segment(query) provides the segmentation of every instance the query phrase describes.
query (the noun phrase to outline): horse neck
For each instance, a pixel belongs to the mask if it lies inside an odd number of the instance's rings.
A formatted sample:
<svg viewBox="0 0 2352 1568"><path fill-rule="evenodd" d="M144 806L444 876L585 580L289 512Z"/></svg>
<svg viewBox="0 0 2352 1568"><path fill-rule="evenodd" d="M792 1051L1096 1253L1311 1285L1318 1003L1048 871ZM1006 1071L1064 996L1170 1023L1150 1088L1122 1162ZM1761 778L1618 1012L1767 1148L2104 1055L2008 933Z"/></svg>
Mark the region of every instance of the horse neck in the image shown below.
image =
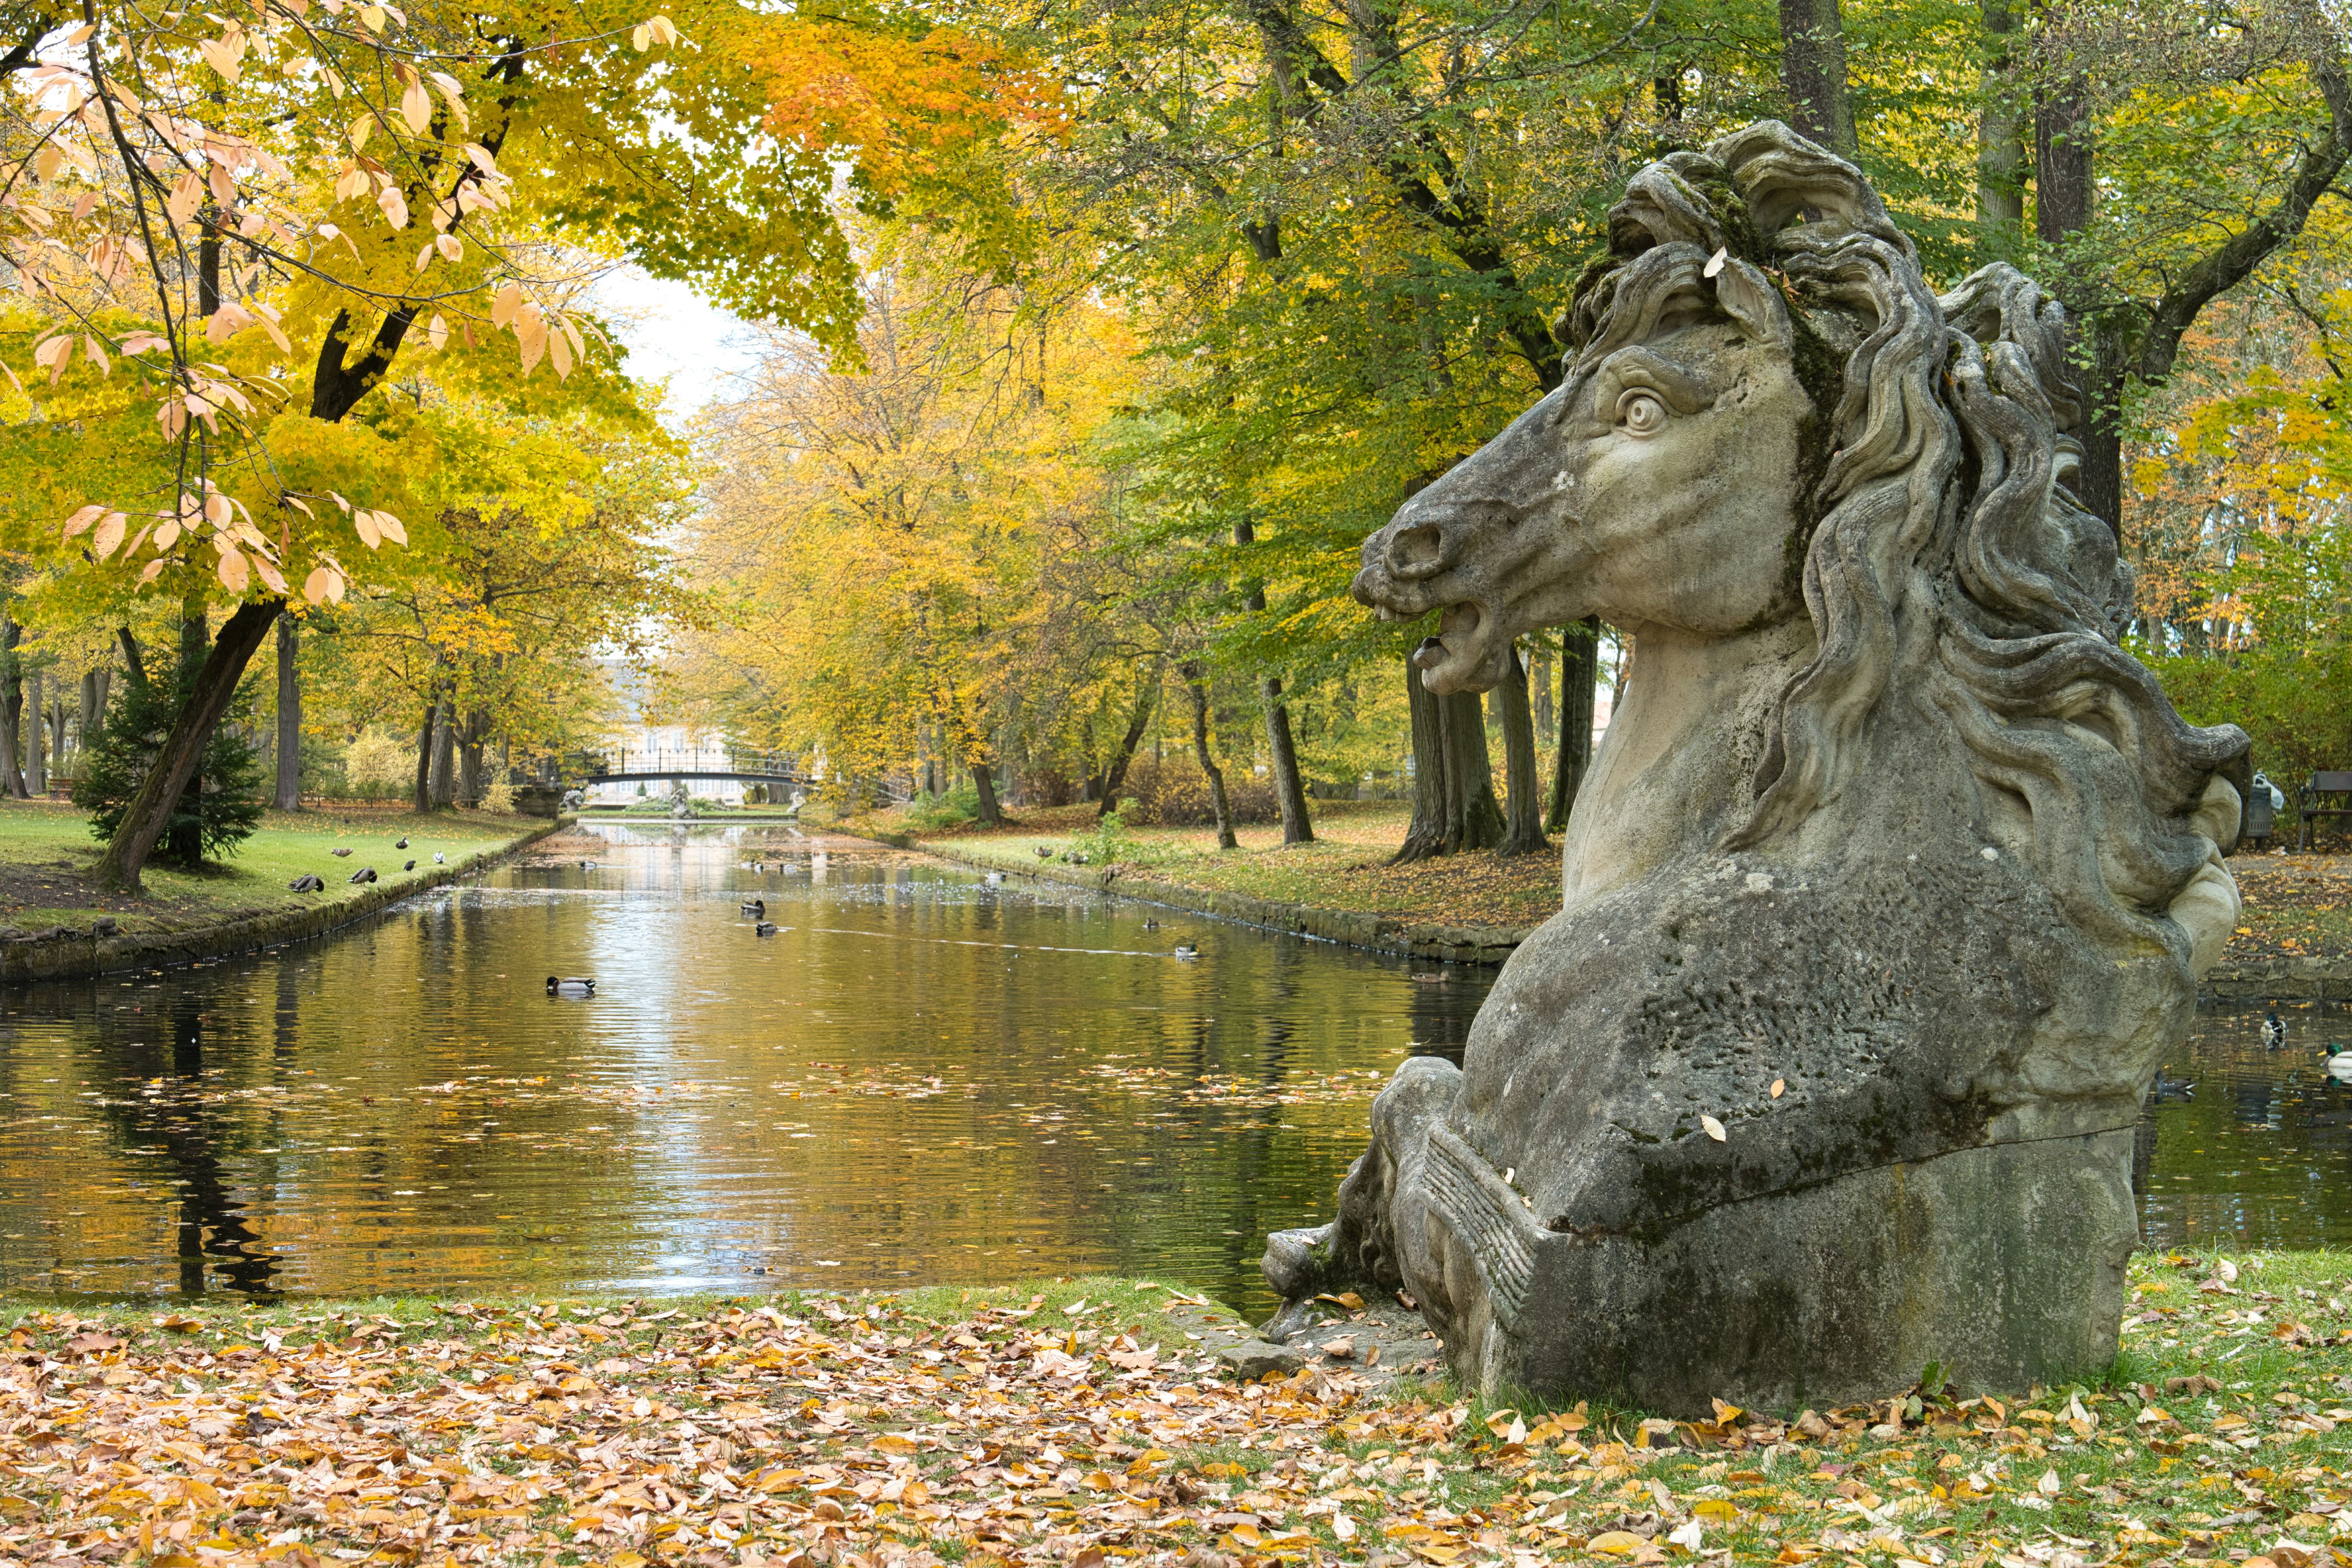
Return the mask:
<svg viewBox="0 0 2352 1568"><path fill-rule="evenodd" d="M1764 731L1782 687L1813 657L1817 644L1810 621L1802 617L1727 638L1701 639L1657 628L1633 628L1634 663L1571 813L1563 852L1564 903L1570 910L1683 858L1707 853L1745 817L1753 802L1753 776Z"/></svg>

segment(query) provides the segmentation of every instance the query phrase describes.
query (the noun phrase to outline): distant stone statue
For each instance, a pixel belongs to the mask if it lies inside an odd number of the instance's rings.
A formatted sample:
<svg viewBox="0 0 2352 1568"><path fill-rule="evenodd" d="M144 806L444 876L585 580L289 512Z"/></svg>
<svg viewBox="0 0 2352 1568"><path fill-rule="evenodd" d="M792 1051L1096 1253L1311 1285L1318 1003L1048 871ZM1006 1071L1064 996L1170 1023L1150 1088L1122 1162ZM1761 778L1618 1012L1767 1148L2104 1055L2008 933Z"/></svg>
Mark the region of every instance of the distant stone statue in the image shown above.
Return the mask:
<svg viewBox="0 0 2352 1568"><path fill-rule="evenodd" d="M2240 909L2222 856L2238 837L2248 742L2235 728L2193 729L2116 639L2133 592L2110 530L2073 495L2081 452L2060 307L2008 265L1984 268L1941 299L1859 172L1773 121L1643 169L1610 216L1611 250L1578 281L1562 330L1574 359L1566 383L1406 505L1366 543L1355 595L1390 619L1444 614L1414 660L1436 692L1493 687L1518 635L1597 613L1633 639L1632 677L1575 806L1565 847L1564 907L1505 966L1454 1066L1410 1060L1374 1104L1370 1147L1342 1184L1335 1224L1272 1237L1264 1270L1290 1305L1268 1329L1280 1335L1316 1292L1354 1284L1410 1291L1470 1384L1706 1413L1711 1397L1775 1407L1898 1393L1934 1363L1966 1385L2009 1388L2104 1367L2115 1353L2136 1214L2129 1177L2137 1109Z"/></svg>

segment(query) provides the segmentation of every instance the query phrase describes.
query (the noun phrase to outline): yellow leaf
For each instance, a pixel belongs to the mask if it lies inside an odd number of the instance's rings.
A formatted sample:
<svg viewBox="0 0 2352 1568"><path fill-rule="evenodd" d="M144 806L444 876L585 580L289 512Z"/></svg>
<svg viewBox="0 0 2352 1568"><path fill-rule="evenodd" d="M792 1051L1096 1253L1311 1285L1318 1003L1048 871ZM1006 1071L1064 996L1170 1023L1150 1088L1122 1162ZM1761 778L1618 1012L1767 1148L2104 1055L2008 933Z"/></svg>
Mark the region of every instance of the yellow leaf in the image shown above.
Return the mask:
<svg viewBox="0 0 2352 1568"><path fill-rule="evenodd" d="M884 1434L874 1440L871 1447L877 1451L887 1454L904 1456L911 1455L919 1451L919 1445L899 1434Z"/></svg>
<svg viewBox="0 0 2352 1568"><path fill-rule="evenodd" d="M313 605L322 604L330 597L331 574L327 567L320 566L312 570L306 578L303 588L304 597Z"/></svg>
<svg viewBox="0 0 2352 1568"><path fill-rule="evenodd" d="M199 50L207 64L226 81L234 82L239 79L241 68L238 51L224 40L205 40L199 45Z"/></svg>
<svg viewBox="0 0 2352 1568"><path fill-rule="evenodd" d="M1776 1079L1769 1088L1769 1097L1776 1100L1781 1097L1786 1088L1785 1079Z"/></svg>
<svg viewBox="0 0 2352 1568"><path fill-rule="evenodd" d="M100 521L93 537L91 548L97 559L103 560L111 555L123 540L128 521L126 514L118 511L110 513Z"/></svg>
<svg viewBox="0 0 2352 1568"><path fill-rule="evenodd" d="M1727 1132L1722 1123L1711 1115L1702 1114L1700 1120L1703 1130L1709 1138L1719 1142L1727 1141Z"/></svg>
<svg viewBox="0 0 2352 1568"><path fill-rule="evenodd" d="M71 538L89 529L108 510L101 504L90 504L80 508L68 518L64 527L64 537Z"/></svg>
<svg viewBox="0 0 2352 1568"><path fill-rule="evenodd" d="M403 95L400 107L403 117L413 134L422 136L428 127L431 117L431 97L422 79L411 83Z"/></svg>
<svg viewBox="0 0 2352 1568"><path fill-rule="evenodd" d="M222 554L217 566L216 574L224 587L233 594L242 595L246 591L249 579L249 565L242 552L231 547Z"/></svg>
<svg viewBox="0 0 2352 1568"><path fill-rule="evenodd" d="M386 15L384 7L379 5L363 5L357 9L362 22L371 30L380 35L384 31L386 24ZM615 1568L630 1568L614 1559Z"/></svg>
<svg viewBox="0 0 2352 1568"><path fill-rule="evenodd" d="M1717 1499L1705 1499L1693 1505L1693 1512L1700 1518L1718 1523L1727 1524L1737 1521L1738 1514L1738 1507L1727 1500Z"/></svg>
<svg viewBox="0 0 2352 1568"><path fill-rule="evenodd" d="M522 291L519 284L510 282L497 291L493 297L491 308L491 322L494 327L505 328L514 321L523 303Z"/></svg>
<svg viewBox="0 0 2352 1568"><path fill-rule="evenodd" d="M377 203L391 227L395 231L404 227L409 220L409 211L397 185L388 185L378 195Z"/></svg>
<svg viewBox="0 0 2352 1568"><path fill-rule="evenodd" d="M447 324L440 314L436 313L429 321L427 330L427 342L436 352L445 349L448 335Z"/></svg>
<svg viewBox="0 0 2352 1568"><path fill-rule="evenodd" d="M1588 1543L1588 1550L1615 1555L1628 1555L1639 1551L1648 1543L1643 1538L1624 1531L1610 1531L1593 1538Z"/></svg>

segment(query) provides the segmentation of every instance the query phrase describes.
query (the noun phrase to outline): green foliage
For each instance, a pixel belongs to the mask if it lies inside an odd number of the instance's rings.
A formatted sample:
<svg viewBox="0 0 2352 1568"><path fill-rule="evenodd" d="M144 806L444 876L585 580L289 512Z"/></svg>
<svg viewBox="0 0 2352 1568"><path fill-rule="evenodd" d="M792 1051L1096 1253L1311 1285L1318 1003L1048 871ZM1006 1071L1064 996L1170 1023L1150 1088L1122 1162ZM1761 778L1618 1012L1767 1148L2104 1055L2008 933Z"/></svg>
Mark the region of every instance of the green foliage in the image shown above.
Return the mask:
<svg viewBox="0 0 2352 1568"><path fill-rule="evenodd" d="M238 721L251 715L250 693L241 691L223 722L215 727L194 782L179 796L152 857L164 863L187 868L230 854L260 825L265 776L258 755L243 737ZM110 842L129 803L147 775L194 683L193 668L177 668L123 682L109 708L101 735L73 790L73 804L89 813L94 837Z"/></svg>
<svg viewBox="0 0 2352 1568"><path fill-rule="evenodd" d="M913 831L932 831L956 826L974 819L978 811L977 787L967 778L941 794L918 793L901 814L907 826Z"/></svg>

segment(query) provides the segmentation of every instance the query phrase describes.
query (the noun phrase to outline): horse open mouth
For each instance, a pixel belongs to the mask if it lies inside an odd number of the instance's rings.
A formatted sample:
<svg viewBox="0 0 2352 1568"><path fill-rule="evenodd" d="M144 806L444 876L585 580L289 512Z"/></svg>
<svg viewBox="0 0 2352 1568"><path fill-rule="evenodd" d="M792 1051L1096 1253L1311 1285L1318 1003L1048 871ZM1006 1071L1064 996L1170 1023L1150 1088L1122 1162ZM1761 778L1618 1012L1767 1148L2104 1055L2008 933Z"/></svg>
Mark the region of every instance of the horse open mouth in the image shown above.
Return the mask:
<svg viewBox="0 0 2352 1568"><path fill-rule="evenodd" d="M1485 635L1489 617L1476 602L1465 601L1447 607L1441 616L1439 634L1424 639L1412 655L1412 663L1423 672L1425 686L1441 695L1466 689L1483 691L1498 683L1505 674Z"/></svg>

